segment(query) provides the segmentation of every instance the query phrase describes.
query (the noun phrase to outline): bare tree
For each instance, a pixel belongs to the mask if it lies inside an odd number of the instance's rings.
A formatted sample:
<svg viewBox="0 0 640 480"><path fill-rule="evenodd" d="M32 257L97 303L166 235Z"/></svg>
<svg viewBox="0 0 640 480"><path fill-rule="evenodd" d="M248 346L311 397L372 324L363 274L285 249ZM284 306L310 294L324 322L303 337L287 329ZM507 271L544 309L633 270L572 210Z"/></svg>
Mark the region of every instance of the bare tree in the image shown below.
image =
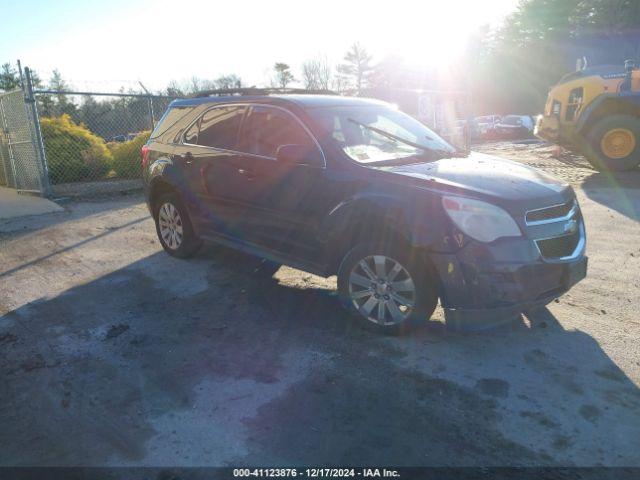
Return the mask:
<svg viewBox="0 0 640 480"><path fill-rule="evenodd" d="M339 73L352 81L357 94L360 95L363 88L368 81L371 72L374 68L371 64L372 56L357 42L351 46L349 51L345 54L344 63L339 65L337 69Z"/></svg>
<svg viewBox="0 0 640 480"><path fill-rule="evenodd" d="M165 91L166 95L180 97L185 95L184 90L178 83L177 81L173 80L171 80L167 86Z"/></svg>
<svg viewBox="0 0 640 480"><path fill-rule="evenodd" d="M337 72L333 77L331 83L331 89L336 92L340 94L347 94L349 89L350 84L350 80L343 73Z"/></svg>
<svg viewBox="0 0 640 480"><path fill-rule="evenodd" d="M187 90L190 93L192 93L200 91L204 88L202 86L202 82L198 77L194 76L190 79L190 84Z"/></svg>
<svg viewBox="0 0 640 480"><path fill-rule="evenodd" d="M332 69L326 57L317 57L319 58L309 60L303 63L302 68L303 81L306 88L312 90L329 90L332 80Z"/></svg>
<svg viewBox="0 0 640 480"><path fill-rule="evenodd" d="M216 88L221 89L242 88L242 80L238 75L234 74L230 74L228 75L222 75L217 78L214 82L216 86Z"/></svg>
<svg viewBox="0 0 640 480"><path fill-rule="evenodd" d="M188 93L196 93L200 91L215 89L216 87L215 81L210 80L206 79L202 79L196 76L193 76L190 81L189 84L185 89Z"/></svg>
<svg viewBox="0 0 640 480"><path fill-rule="evenodd" d="M290 70L290 66L285 63L275 63L274 67L275 73L274 83L281 88L286 88L289 83L295 80L293 75Z"/></svg>

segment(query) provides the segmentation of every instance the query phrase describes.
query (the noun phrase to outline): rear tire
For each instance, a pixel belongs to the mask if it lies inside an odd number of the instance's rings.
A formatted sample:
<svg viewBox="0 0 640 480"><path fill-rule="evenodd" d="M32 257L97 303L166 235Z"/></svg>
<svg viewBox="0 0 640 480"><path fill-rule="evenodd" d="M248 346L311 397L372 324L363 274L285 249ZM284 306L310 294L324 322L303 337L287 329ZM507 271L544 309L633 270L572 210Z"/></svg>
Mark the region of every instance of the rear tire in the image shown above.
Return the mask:
<svg viewBox="0 0 640 480"><path fill-rule="evenodd" d="M159 240L165 251L171 255L180 258L187 258L195 255L203 243L195 234L194 230L187 211L179 197L173 193L168 193L159 197L154 206L154 218L156 225L156 229Z"/></svg>
<svg viewBox="0 0 640 480"><path fill-rule="evenodd" d="M623 171L632 170L640 164L640 120L628 115L619 114L606 117L598 121L589 131L586 136L586 144L583 152L593 167L601 171Z"/></svg>
<svg viewBox="0 0 640 480"><path fill-rule="evenodd" d="M435 278L426 265L412 249L399 245L391 247L378 246L374 244L361 244L356 246L346 255L341 263L338 274L338 293L342 304L359 322L364 328L389 335L397 335L407 332L421 324L425 324L436 308L438 298Z"/></svg>

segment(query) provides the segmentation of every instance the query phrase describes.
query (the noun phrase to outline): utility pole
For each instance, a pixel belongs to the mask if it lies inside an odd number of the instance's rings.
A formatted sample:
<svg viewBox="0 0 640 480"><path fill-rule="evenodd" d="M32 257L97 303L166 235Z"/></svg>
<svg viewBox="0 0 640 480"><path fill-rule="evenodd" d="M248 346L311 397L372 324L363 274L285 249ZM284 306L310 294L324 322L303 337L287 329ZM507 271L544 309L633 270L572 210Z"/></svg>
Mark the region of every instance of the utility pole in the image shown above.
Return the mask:
<svg viewBox="0 0 640 480"><path fill-rule="evenodd" d="M153 106L153 102L151 94L141 81L137 81L141 87L145 92L147 95L148 106L151 124L151 130L155 129L154 113Z"/></svg>

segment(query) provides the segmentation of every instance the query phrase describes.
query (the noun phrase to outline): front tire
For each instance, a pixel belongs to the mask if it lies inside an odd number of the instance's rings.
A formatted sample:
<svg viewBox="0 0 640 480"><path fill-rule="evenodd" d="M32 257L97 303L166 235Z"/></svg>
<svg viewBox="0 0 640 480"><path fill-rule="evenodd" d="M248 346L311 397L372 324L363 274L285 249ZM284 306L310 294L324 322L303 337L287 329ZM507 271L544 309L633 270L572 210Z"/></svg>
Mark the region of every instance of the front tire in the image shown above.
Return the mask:
<svg viewBox="0 0 640 480"><path fill-rule="evenodd" d="M179 197L173 193L163 194L155 203L154 208L154 218L156 225L156 229L159 240L165 251L171 255L180 258L187 258L196 254L202 244L201 240L196 236L187 211Z"/></svg>
<svg viewBox="0 0 640 480"><path fill-rule="evenodd" d="M365 328L386 334L395 335L406 332L427 321L436 309L438 296L434 278L424 262L410 248L392 247L381 247L370 244L362 244L353 248L345 257L341 263L338 274L338 292L342 304L359 322Z"/></svg>
<svg viewBox="0 0 640 480"><path fill-rule="evenodd" d="M586 135L586 144L585 155L593 167L601 171L624 171L631 170L640 164L640 121L632 116L619 114L606 117L596 123Z"/></svg>

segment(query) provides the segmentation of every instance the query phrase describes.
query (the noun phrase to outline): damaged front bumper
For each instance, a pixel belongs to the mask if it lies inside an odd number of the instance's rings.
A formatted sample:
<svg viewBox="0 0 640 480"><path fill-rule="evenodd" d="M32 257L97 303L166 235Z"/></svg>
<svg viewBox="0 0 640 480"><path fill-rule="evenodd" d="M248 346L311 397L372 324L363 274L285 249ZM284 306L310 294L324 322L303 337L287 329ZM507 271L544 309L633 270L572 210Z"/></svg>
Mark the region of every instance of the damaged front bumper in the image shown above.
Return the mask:
<svg viewBox="0 0 640 480"><path fill-rule="evenodd" d="M454 254L431 254L430 258L436 269L440 280L440 296L447 323L455 325L464 324L466 328L481 330L501 323L522 313L547 304L561 296L586 276L588 259L584 253L584 241L571 256L552 261L543 258L533 241L522 238L515 241L507 239L492 246L472 243ZM514 261L519 256L522 260ZM582 228L580 234L584 235Z"/></svg>

